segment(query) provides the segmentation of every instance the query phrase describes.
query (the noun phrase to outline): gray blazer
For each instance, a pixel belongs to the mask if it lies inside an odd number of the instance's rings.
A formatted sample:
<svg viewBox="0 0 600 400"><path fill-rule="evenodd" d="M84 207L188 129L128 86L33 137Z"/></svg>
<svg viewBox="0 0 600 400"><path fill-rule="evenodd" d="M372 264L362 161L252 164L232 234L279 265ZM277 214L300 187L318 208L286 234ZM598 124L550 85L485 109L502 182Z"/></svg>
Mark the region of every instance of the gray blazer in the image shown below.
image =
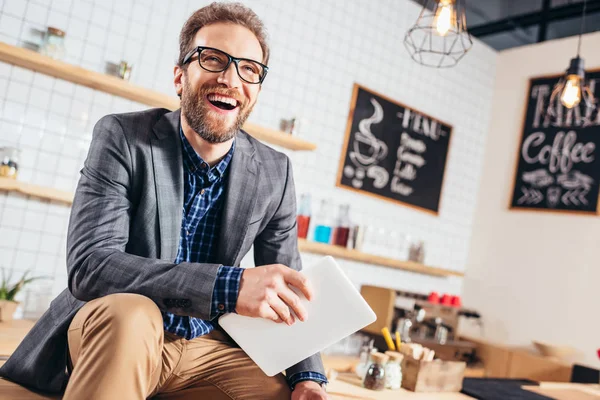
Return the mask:
<svg viewBox="0 0 600 400"><path fill-rule="evenodd" d="M209 319L213 289L219 264L182 263L175 265L182 215L183 193L183 174L180 132L180 111L170 112L165 109L151 109L146 111L105 116L96 124L88 155L82 170L71 212L67 244L68 287L57 297L0 371L0 376L43 391L60 392L66 385L67 329L76 312L88 301L114 293L137 293L151 298L161 310L180 315ZM297 245L296 208L292 168L288 157L267 147L242 131L237 136L236 148L231 162L218 244L218 259L223 265L238 266L253 244L255 265L280 263L300 271L301 263ZM304 371L324 372L320 356L316 354L287 370L288 375Z"/></svg>

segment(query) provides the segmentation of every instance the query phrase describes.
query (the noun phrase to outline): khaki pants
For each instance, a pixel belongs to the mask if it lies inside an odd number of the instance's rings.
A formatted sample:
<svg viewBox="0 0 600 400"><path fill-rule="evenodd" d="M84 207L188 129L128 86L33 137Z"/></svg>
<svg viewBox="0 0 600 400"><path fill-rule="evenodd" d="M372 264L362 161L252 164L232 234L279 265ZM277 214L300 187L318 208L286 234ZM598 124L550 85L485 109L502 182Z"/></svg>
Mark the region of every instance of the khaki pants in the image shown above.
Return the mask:
<svg viewBox="0 0 600 400"><path fill-rule="evenodd" d="M76 315L69 328L68 334L69 352L73 368L64 396L66 400L126 399L131 400L153 398L166 400L209 399L213 400L228 399L290 399L291 395L283 374L268 378L250 358L225 335L218 331L188 341L163 330L162 315L154 302L146 297L133 294L114 294L88 302Z"/></svg>

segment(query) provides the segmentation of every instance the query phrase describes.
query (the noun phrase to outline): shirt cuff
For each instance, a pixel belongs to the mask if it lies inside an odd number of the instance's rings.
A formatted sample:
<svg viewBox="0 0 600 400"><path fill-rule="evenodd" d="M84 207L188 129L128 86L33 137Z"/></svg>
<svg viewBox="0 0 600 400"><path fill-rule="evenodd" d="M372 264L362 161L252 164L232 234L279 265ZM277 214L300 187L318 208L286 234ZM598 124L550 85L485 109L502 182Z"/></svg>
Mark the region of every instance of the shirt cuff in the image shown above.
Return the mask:
<svg viewBox="0 0 600 400"><path fill-rule="evenodd" d="M293 392L295 385L302 381L314 381L320 384L328 383L327 378L323 375L321 373L309 371L301 372L294 374L288 378L288 384Z"/></svg>
<svg viewBox="0 0 600 400"><path fill-rule="evenodd" d="M230 313L235 311L243 268L232 267L228 266L220 266L217 272L217 276L213 290L211 314L213 318L219 314Z"/></svg>

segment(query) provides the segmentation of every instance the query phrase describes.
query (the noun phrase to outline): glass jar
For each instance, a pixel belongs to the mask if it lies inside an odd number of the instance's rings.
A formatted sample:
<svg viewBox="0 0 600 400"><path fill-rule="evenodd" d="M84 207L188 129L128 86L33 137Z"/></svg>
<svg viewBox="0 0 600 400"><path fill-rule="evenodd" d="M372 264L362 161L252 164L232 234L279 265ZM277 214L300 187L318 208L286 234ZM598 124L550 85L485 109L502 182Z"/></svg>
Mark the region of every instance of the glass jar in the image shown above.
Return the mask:
<svg viewBox="0 0 600 400"><path fill-rule="evenodd" d="M121 61L119 64L118 69L118 74L121 79L126 80L128 81L130 78L132 70L132 64L129 63L125 61Z"/></svg>
<svg viewBox="0 0 600 400"><path fill-rule="evenodd" d="M389 389L396 390L401 388L402 378L401 362L402 362L404 356L400 353L391 351L386 351L386 355L390 357L389 361L385 364L385 388Z"/></svg>
<svg viewBox="0 0 600 400"><path fill-rule="evenodd" d="M305 193L301 195L298 209L297 218L297 223L298 237L306 239L308 235L309 228L311 216L311 197L310 193Z"/></svg>
<svg viewBox="0 0 600 400"><path fill-rule="evenodd" d="M315 224L314 240L317 242L328 244L330 243L332 230L332 208L333 204L327 199L322 199L320 208L318 213L316 214L315 219L316 219Z"/></svg>
<svg viewBox="0 0 600 400"><path fill-rule="evenodd" d="M48 27L40 50L41 54L48 56L55 59L63 59L65 55L65 47L64 42L65 36L65 32L57 28L52 27Z"/></svg>
<svg viewBox="0 0 600 400"><path fill-rule="evenodd" d="M367 370L363 382L363 386L368 389L373 390L380 391L385 389L385 365L389 358L386 354L376 352L376 353L371 354L372 363Z"/></svg>
<svg viewBox="0 0 600 400"><path fill-rule="evenodd" d="M339 246L346 247L348 243L350 228L351 222L350 224L349 210L350 206L347 204L343 204L339 206L339 210L335 228L333 232L333 244Z"/></svg>
<svg viewBox="0 0 600 400"><path fill-rule="evenodd" d="M19 157L20 155L20 150L16 148L12 147L0 147L0 177L6 178L17 179Z"/></svg>

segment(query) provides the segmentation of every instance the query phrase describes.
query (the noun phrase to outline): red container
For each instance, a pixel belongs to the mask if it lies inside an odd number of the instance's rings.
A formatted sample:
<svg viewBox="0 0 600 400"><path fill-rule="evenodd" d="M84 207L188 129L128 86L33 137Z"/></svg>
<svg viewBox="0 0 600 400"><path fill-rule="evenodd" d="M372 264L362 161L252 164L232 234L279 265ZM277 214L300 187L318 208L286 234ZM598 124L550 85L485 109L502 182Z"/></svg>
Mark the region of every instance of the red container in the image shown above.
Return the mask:
<svg viewBox="0 0 600 400"><path fill-rule="evenodd" d="M440 302L442 305L451 306L452 304L452 297L449 295L448 294L444 294L441 298Z"/></svg>
<svg viewBox="0 0 600 400"><path fill-rule="evenodd" d="M298 237L306 239L307 237L310 221L311 216L298 215L297 217L298 233Z"/></svg>
<svg viewBox="0 0 600 400"><path fill-rule="evenodd" d="M451 303L452 306L459 308L462 306L461 298L462 297L454 295L456 296L452 296Z"/></svg>
<svg viewBox="0 0 600 400"><path fill-rule="evenodd" d="M439 294L436 292L431 292L428 297L428 302L432 303L433 304L438 304L440 301Z"/></svg>
<svg viewBox="0 0 600 400"><path fill-rule="evenodd" d="M349 234L350 229L346 227L337 227L334 229L333 236L333 244L339 246L346 247L348 242Z"/></svg>

